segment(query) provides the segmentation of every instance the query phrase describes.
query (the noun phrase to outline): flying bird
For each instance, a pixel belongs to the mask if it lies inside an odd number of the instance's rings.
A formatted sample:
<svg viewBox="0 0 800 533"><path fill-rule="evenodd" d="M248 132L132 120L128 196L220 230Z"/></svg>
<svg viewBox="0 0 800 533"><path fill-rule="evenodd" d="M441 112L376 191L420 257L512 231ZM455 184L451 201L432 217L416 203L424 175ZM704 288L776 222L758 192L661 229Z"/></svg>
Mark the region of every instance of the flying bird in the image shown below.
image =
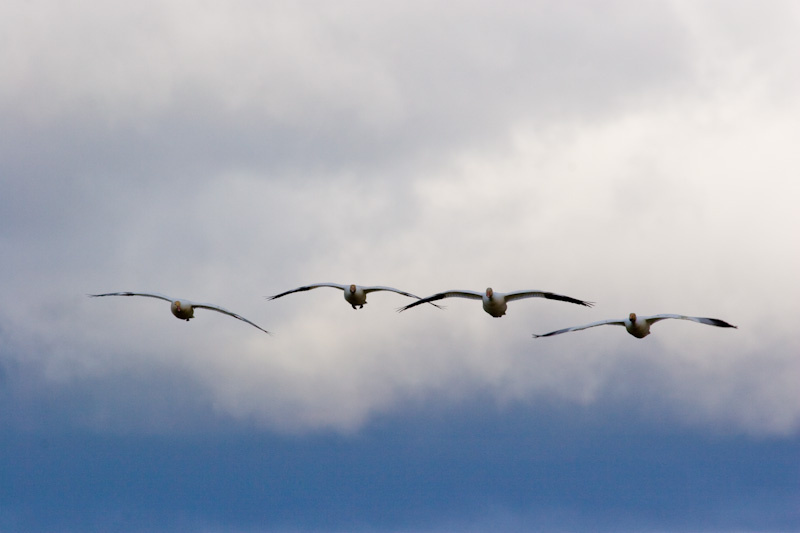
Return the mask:
<svg viewBox="0 0 800 533"><path fill-rule="evenodd" d="M423 303L428 303L450 297L455 297L482 300L483 308L487 313L494 317L501 317L505 314L508 302L520 299L537 297L563 301L585 306L592 307L593 303L549 292L533 290L525 290L506 293L495 293L492 288L487 288L484 293L466 290L454 290L443 292L424 298L398 309L401 312Z"/></svg>
<svg viewBox="0 0 800 533"><path fill-rule="evenodd" d="M116 296L140 296L161 299L171 303L171 311L174 316L180 319L188 321L193 318L195 309L207 309L219 312L231 316L247 323L268 334L272 334L269 331L265 330L254 323L237 314L215 305L211 304L197 303L182 299L174 299L162 294L154 293L116 292L117 293L93 294L88 296L93 297Z"/></svg>
<svg viewBox="0 0 800 533"><path fill-rule="evenodd" d="M619 320L610 319L579 326L572 327L550 332L542 335L533 334L534 338L550 336L568 332L581 330L597 326L606 325L617 325L624 326L628 332L633 336L640 339L650 334L650 329L651 325L659 321L667 319L677 319L688 320L712 326L731 328L737 328L737 327L722 320L713 318L697 317L688 316L673 314L661 314L650 316L639 317L634 313L630 313L628 318Z"/></svg>
<svg viewBox="0 0 800 533"><path fill-rule="evenodd" d="M380 286L360 286L355 284L345 285L333 283L317 283L293 289L273 296L266 297L270 300L276 299L292 293L306 291L322 287L329 287L339 289L343 291L344 299L351 305L353 309L362 308L367 303L366 298L368 293L379 291L388 291L397 293L406 296L419 299L416 295L390 287ZM435 304L430 304L438 307Z"/></svg>

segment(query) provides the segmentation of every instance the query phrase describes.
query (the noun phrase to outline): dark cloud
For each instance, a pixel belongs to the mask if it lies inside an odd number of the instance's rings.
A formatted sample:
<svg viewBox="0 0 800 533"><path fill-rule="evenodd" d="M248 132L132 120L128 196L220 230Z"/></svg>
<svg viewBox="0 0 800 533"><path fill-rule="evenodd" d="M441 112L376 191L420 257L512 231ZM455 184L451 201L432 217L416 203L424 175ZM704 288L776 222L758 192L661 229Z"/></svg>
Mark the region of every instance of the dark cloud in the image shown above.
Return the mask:
<svg viewBox="0 0 800 533"><path fill-rule="evenodd" d="M199 178L223 169L257 169L271 173L389 167L409 161L433 161L454 149L505 142L513 127L522 124L544 127L550 123L604 116L676 93L691 66L686 33L674 11L659 2L635 7L622 3L599 11L589 6L511 5L487 12L474 6L454 14L445 4L428 8L424 17L415 11L378 10L355 3L342 8L349 18L323 8L315 17L301 18L290 10L272 15L291 20L302 34L315 36L302 44L286 33L257 31L243 41L222 39L221 48L211 55L208 43L178 23L173 27L159 23L142 32L135 24L126 30L131 38L112 37L108 46L122 54L116 60L81 44L94 35L108 32L101 19L70 15L74 24L85 27L86 34L67 34L51 65L43 54L37 68L59 73L39 79L19 73L11 82L18 100L4 103L4 128L15 133L3 159L29 155L40 161L57 160L61 177L79 174L133 175L140 180L178 178L182 172ZM103 59L82 66L73 80L55 62L84 60L80 53L98 55ZM232 11L210 26L221 32L242 14ZM33 50L39 41L29 36L28 46ZM138 23L159 17L155 12ZM53 21L38 19L45 26Z"/></svg>

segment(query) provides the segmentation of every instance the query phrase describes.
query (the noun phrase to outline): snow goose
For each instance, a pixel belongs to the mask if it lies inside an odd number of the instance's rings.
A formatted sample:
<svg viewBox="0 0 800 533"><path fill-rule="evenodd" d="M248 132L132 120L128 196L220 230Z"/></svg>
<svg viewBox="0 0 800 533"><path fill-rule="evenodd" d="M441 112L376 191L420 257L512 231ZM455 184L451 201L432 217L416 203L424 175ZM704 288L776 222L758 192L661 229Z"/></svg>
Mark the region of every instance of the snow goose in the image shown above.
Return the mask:
<svg viewBox="0 0 800 533"><path fill-rule="evenodd" d="M390 287L380 286L360 286L355 284L345 285L334 283L317 283L293 289L273 296L266 297L270 300L276 299L292 293L306 291L322 287L329 287L339 289L343 291L344 299L351 305L353 309L362 308L366 303L367 294L371 292L382 291L387 291L394 292L408 297L420 299L416 295ZM435 304L430 304L438 307Z"/></svg>
<svg viewBox="0 0 800 533"><path fill-rule="evenodd" d="M237 314L215 305L211 304L198 303L183 299L174 299L162 294L157 293L137 292L115 292L117 293L93 294L88 296L93 297L116 296L140 296L161 299L171 303L171 311L174 316L180 319L188 321L194 317L194 308L207 309L219 312L231 316L247 323L266 333L272 334L252 322Z"/></svg>
<svg viewBox="0 0 800 533"><path fill-rule="evenodd" d="M458 297L478 300L482 300L483 308L487 313L494 317L501 317L505 314L508 302L520 299L537 297L563 301L585 306L591 307L593 303L549 292L534 290L525 290L506 293L495 293L492 288L487 288L484 293L466 290L454 290L438 293L428 297L424 298L398 309L398 313L424 303L428 303L450 297Z"/></svg>
<svg viewBox="0 0 800 533"><path fill-rule="evenodd" d="M541 335L533 334L533 338L551 336L572 331L576 331L603 325L617 325L624 326L631 335L637 338L643 338L649 334L651 325L659 321L666 319L677 319L688 320L712 326L731 328L737 328L737 326L732 325L720 319L688 316L673 314L661 314L650 316L638 316L634 313L630 313L628 318L619 320L610 319L579 326L572 327L554 331Z"/></svg>

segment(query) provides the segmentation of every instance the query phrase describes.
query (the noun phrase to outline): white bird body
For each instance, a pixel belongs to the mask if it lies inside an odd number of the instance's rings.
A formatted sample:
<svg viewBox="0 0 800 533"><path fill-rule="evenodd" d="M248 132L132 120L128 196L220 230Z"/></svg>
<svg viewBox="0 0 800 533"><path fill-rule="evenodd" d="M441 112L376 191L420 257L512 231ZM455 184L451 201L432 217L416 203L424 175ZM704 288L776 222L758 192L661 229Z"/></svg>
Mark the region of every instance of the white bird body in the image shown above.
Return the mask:
<svg viewBox="0 0 800 533"><path fill-rule="evenodd" d="M361 309L366 303L367 292L364 288L357 285L351 284L351 286L343 291L343 297L354 309L357 305Z"/></svg>
<svg viewBox="0 0 800 533"><path fill-rule="evenodd" d="M177 299L171 302L171 311L173 315L180 319L188 321L190 319L194 317L194 305L189 300L185 299Z"/></svg>
<svg viewBox="0 0 800 533"><path fill-rule="evenodd" d="M327 283L317 283L296 288L267 298L273 300L292 293L306 291L322 287L328 287L342 290L344 298L354 309L360 309L366 304L367 294L378 291L387 291L397 293L405 296L420 299L416 295L390 287L382 286L362 286L354 284L347 285L325 282Z"/></svg>
<svg viewBox="0 0 800 533"><path fill-rule="evenodd" d="M451 297L457 297L470 299L481 300L484 311L494 317L502 317L506 312L508 302L519 299L538 297L563 301L585 306L591 307L593 303L580 300L566 296L544 291L532 290L515 291L507 293L496 293L492 288L488 288L483 293L475 291L465 290L454 290L438 293L398 309L401 312L418 305Z"/></svg>
<svg viewBox="0 0 800 533"><path fill-rule="evenodd" d="M115 292L117 293L94 294L88 296L93 297L116 296L140 296L154 298L164 300L170 302L170 308L173 315L182 320L188 321L192 318L194 318L194 309L207 309L215 311L231 316L247 323L266 333L270 333L254 323L239 315L217 305L193 302L187 299L174 299L170 297L159 293L141 292Z"/></svg>
<svg viewBox="0 0 800 533"><path fill-rule="evenodd" d="M624 319L610 319L554 331L540 335L534 334L534 338L557 335L563 333L580 330L603 325L619 325L624 326L628 333L637 338L643 338L650 334L650 329L653 324L662 320L669 319L677 319L688 320L703 324L721 327L738 328L720 319L701 317L697 317L673 314L661 314L650 316L637 316L636 313L630 313L628 317Z"/></svg>
<svg viewBox="0 0 800 533"><path fill-rule="evenodd" d="M654 317L639 317L634 313L630 313L629 317L624 320L624 325L629 334L640 339L650 334L650 326L654 323L659 320ZM667 317L663 317L662 319Z"/></svg>
<svg viewBox="0 0 800 533"><path fill-rule="evenodd" d="M481 295L482 305L483 309L489 314L494 317L501 317L506 313L507 307L507 303L506 298L501 295L497 295L489 288L485 293Z"/></svg>

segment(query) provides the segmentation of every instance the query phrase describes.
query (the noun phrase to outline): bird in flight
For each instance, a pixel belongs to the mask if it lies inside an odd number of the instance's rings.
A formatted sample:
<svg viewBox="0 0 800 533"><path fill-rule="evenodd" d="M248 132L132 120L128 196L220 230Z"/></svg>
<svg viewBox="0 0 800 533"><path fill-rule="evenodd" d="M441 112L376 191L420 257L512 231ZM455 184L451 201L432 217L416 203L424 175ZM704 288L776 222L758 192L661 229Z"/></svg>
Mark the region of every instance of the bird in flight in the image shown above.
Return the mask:
<svg viewBox="0 0 800 533"><path fill-rule="evenodd" d="M292 293L306 291L322 287L327 287L339 289L343 291L344 299L351 305L353 309L362 308L366 303L367 294L378 291L388 291L397 293L405 296L419 299L419 297L413 294L393 288L384 286L361 286L354 284L346 285L334 283L318 283L300 287L272 296L267 297L270 301ZM430 304L438 307L435 304Z"/></svg>
<svg viewBox="0 0 800 533"><path fill-rule="evenodd" d="M618 320L612 319L600 321L584 325L566 328L539 335L533 334L533 338L551 336L573 331L577 331L593 327L605 325L615 325L624 326L629 334L637 338L643 338L650 334L650 329L651 325L662 320L669 319L677 319L688 320L708 325L729 328L736 328L738 327L722 320L714 318L697 317L673 314L661 314L650 316L637 316L636 313L630 313L628 318Z"/></svg>
<svg viewBox="0 0 800 533"><path fill-rule="evenodd" d="M502 317L506 312L508 302L520 299L537 297L563 301L589 307L593 306L593 303L545 291L531 290L525 290L502 293L494 292L492 288L487 288L484 293L467 290L452 290L438 293L428 297L424 298L398 309L401 312L421 304L440 300L445 298L456 297L478 300L482 301L483 309L493 317Z"/></svg>
<svg viewBox="0 0 800 533"><path fill-rule="evenodd" d="M116 293L94 294L88 296L93 297L118 296L140 296L160 299L170 302L172 314L177 318L188 321L193 318L195 309L207 309L215 311L231 316L247 323L266 333L271 334L270 332L241 316L216 305L194 302L184 299L175 299L159 293L143 292L114 292Z"/></svg>

